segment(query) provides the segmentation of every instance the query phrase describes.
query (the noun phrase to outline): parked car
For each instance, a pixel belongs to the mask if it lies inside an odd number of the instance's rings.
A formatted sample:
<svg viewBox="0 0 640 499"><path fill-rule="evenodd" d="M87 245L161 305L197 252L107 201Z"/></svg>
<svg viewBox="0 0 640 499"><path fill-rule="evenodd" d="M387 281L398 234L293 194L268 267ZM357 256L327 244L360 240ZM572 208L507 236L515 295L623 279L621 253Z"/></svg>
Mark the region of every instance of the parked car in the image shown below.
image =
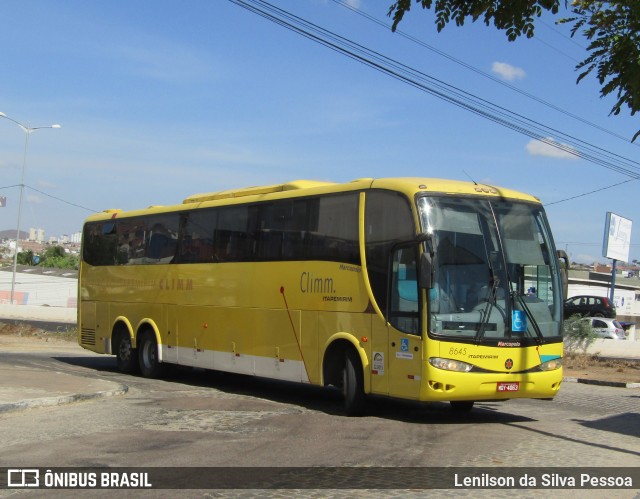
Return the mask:
<svg viewBox="0 0 640 499"><path fill-rule="evenodd" d="M617 320L609 318L591 317L579 319L582 321L589 321L591 324L592 330L595 335L601 338L622 340L626 339L626 333L623 327Z"/></svg>
<svg viewBox="0 0 640 499"><path fill-rule="evenodd" d="M616 308L612 301L605 297L597 296L580 295L565 300L564 305L564 317L568 318L575 314L585 317L603 317L615 319L616 315Z"/></svg>

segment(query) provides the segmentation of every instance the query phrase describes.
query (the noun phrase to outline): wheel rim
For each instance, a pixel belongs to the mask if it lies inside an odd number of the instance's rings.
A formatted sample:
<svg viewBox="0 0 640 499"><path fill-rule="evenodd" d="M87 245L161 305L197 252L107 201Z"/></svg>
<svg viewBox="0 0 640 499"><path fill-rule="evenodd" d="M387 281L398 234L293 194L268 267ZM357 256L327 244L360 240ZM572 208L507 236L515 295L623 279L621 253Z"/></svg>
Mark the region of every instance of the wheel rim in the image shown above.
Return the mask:
<svg viewBox="0 0 640 499"><path fill-rule="evenodd" d="M127 362L131 359L131 345L128 339L124 338L119 342L119 347L118 356L122 361Z"/></svg>
<svg viewBox="0 0 640 499"><path fill-rule="evenodd" d="M147 341L144 346L143 351L143 361L146 368L150 368L154 365L155 359L155 354L153 342Z"/></svg>

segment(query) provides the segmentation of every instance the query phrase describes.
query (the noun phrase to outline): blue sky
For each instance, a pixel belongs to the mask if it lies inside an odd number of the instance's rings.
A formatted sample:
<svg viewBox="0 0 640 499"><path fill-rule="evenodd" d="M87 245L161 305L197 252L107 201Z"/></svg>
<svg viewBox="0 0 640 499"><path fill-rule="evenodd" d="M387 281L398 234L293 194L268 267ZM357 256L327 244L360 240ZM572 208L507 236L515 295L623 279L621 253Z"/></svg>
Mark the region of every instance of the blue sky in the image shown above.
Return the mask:
<svg viewBox="0 0 640 499"><path fill-rule="evenodd" d="M69 1L6 0L2 3L0 112L31 127L60 123L63 128L39 130L30 135L21 228L44 228L47 236L76 233L90 212L111 208L133 209L158 204L174 204L195 193L308 178L341 182L363 177L414 176L468 179L521 190L538 196L546 205L557 245L579 261L600 260L605 217L608 210L640 224L637 180L568 201L563 200L625 181L631 178L568 154L553 153L527 137L450 104L315 43L224 0L148 1ZM403 32L502 81L611 132L629 138L640 128L640 121L624 111L617 117L608 116L613 99L600 99L594 76L576 84L575 64L585 57L583 38L568 39L568 27L553 25L553 17L546 16L534 39L509 43L503 33L478 23L436 31L433 14L415 7L398 28ZM376 24L331 0L272 0L276 6L454 86L631 161L640 161L639 146L575 120ZM19 188L22 163L25 134L17 125L0 118L0 196L7 196L7 206L0 209L0 229L15 229ZM353 0L349 4L384 22L390 0ZM640 227L635 227L629 259L640 259Z"/></svg>

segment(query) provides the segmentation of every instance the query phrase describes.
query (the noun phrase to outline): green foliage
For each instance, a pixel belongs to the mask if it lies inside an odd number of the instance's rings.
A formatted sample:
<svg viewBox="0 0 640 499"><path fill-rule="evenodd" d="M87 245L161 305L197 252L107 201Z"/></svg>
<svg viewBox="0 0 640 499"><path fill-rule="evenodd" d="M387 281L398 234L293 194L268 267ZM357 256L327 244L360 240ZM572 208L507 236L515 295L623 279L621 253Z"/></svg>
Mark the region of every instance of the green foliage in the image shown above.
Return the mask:
<svg viewBox="0 0 640 499"><path fill-rule="evenodd" d="M564 343L565 355L570 356L574 355L579 351L586 353L589 346L594 342L597 337L593 330L589 321L583 321L579 315L574 315L564 321Z"/></svg>
<svg viewBox="0 0 640 499"><path fill-rule="evenodd" d="M39 266L44 267L50 268L73 269L79 269L79 263L78 258L74 255L67 255L63 257L50 257L40 261Z"/></svg>
<svg viewBox="0 0 640 499"><path fill-rule="evenodd" d="M559 8L559 0L435 0L436 25L439 32L452 20L459 26L463 26L466 19L470 18L475 23L481 16L488 27L492 22L499 30L506 30L507 37L511 42L523 34L529 38L534 35L534 17L541 17L543 10L557 13ZM390 6L388 14L393 19L392 29L395 31L404 14L411 9L411 0L399 0ZM434 0L414 0L425 9L431 9Z"/></svg>
<svg viewBox="0 0 640 499"><path fill-rule="evenodd" d="M17 256L17 263L21 265L33 266L37 265L41 267L51 268L72 269L79 269L79 260L78 256L66 253L63 247L59 246L51 246L46 249L42 255L36 255L30 250L19 252Z"/></svg>
<svg viewBox="0 0 640 499"><path fill-rule="evenodd" d="M587 49L591 54L575 68L582 71L578 78L578 82L594 70L601 87L601 97L615 92L617 100L612 109L610 114L618 115L623 105L629 107L632 116L640 109L640 2L636 0L606 2L591 0L574 1L572 10L576 17L560 20L561 23L574 23L570 33L574 36L580 29L590 43ZM632 142L640 135L639 131L633 137Z"/></svg>
<svg viewBox="0 0 640 499"><path fill-rule="evenodd" d="M21 252L18 252L17 257L17 264L23 265L27 265L31 266L35 265L34 260L35 256L33 252L34 251L29 250Z"/></svg>
<svg viewBox="0 0 640 499"><path fill-rule="evenodd" d="M580 72L577 83L594 71L601 86L600 96L616 94L617 100L610 113L617 116L625 105L629 108L631 116L640 110L640 0L619 0L607 2L596 0L573 0L569 8L574 16L556 22L573 24L571 31L572 37L579 31L589 40L588 57L575 67ZM434 0L414 0L424 9L435 9L437 30L441 30L453 20L457 26L463 26L466 19L470 18L474 22L481 17L488 27L492 22L497 29L504 30L510 42L525 34L527 38L534 37L534 21L545 11L557 14L559 10L560 0ZM391 29L395 30L412 4L411 0L398 0L390 6L388 14L394 21ZM632 138L633 143L640 135L640 130Z"/></svg>
<svg viewBox="0 0 640 499"><path fill-rule="evenodd" d="M79 260L77 256L66 253L63 247L59 246L52 246L47 248L41 257L39 264L40 267L71 269L78 269L79 265Z"/></svg>

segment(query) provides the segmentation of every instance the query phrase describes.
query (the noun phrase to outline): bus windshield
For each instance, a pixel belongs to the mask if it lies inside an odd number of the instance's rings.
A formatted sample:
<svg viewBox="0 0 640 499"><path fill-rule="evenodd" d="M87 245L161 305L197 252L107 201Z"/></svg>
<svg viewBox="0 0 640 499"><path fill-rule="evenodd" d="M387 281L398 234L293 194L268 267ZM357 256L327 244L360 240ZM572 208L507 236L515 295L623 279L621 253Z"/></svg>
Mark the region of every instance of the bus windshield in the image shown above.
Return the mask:
<svg viewBox="0 0 640 499"><path fill-rule="evenodd" d="M422 231L429 236L432 267L432 286L428 294L429 334L438 338L481 343L509 340L542 343L553 337L560 337L562 295L559 271L548 224L542 207L535 204L498 199L453 197L419 197L418 204Z"/></svg>

